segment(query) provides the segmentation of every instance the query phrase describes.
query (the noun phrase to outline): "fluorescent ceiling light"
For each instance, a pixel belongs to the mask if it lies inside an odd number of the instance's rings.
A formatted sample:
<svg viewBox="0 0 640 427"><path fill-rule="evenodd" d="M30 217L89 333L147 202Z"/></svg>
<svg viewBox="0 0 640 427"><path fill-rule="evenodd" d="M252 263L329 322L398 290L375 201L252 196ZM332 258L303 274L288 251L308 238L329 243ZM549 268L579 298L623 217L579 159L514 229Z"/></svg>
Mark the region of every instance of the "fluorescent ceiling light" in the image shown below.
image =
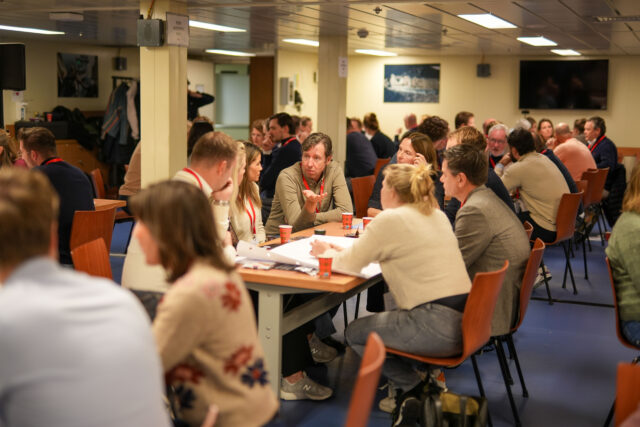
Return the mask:
<svg viewBox="0 0 640 427"><path fill-rule="evenodd" d="M524 43L534 46L557 46L557 43L544 37L540 36L536 37L518 37L517 40Z"/></svg>
<svg viewBox="0 0 640 427"><path fill-rule="evenodd" d="M308 40L304 39L283 39L283 42L302 45L318 47L319 45L319 41Z"/></svg>
<svg viewBox="0 0 640 427"><path fill-rule="evenodd" d="M551 51L556 54L563 56L581 56L581 53L571 49L552 49Z"/></svg>
<svg viewBox="0 0 640 427"><path fill-rule="evenodd" d="M63 32L46 30L34 28L20 27L0 25L0 30L11 31L31 33L49 35L61 35L66 34Z"/></svg>
<svg viewBox="0 0 640 427"><path fill-rule="evenodd" d="M517 26L492 14L462 14L456 16L466 20L489 29L500 29L517 28Z"/></svg>
<svg viewBox="0 0 640 427"><path fill-rule="evenodd" d="M214 31L227 32L246 32L246 30L237 28L218 25L199 21L189 20L189 26L197 28L205 29Z"/></svg>
<svg viewBox="0 0 640 427"><path fill-rule="evenodd" d="M256 56L256 54L252 53L242 52L238 51L234 51L215 49L207 49L206 51L207 53L225 55L231 56L252 57Z"/></svg>
<svg viewBox="0 0 640 427"><path fill-rule="evenodd" d="M386 56L384 57L398 56L398 54L396 53L377 50L369 49L356 49L355 52L357 53L376 56Z"/></svg>

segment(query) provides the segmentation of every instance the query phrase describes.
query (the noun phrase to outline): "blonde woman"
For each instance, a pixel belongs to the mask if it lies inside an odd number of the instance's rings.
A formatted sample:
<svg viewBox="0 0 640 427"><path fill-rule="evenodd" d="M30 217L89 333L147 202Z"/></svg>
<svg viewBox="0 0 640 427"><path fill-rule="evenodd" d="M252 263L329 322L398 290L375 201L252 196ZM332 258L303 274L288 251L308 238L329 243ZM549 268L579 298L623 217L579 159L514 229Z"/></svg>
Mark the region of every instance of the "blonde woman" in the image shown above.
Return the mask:
<svg viewBox="0 0 640 427"><path fill-rule="evenodd" d="M231 225L238 239L251 242L262 243L266 241L266 237L262 220L261 211L262 206L257 183L259 179L262 168L261 161L261 150L255 145L251 143L245 143L243 153L246 152L246 164L245 171L240 181L237 196L231 208Z"/></svg>
<svg viewBox="0 0 640 427"><path fill-rule="evenodd" d="M312 242L312 254L317 256L333 249L334 253L333 264L335 268L358 272L372 261L380 263L382 274L399 309L374 314L354 321L346 329L347 343L362 356L368 334L373 331L378 333L387 346L425 356L445 357L459 354L462 350L461 322L464 307L471 285L457 241L447 217L438 207L434 194L434 183L431 177L431 167L422 165L394 164L385 169L381 197L383 211L373 219L363 234L348 248L344 249L319 241ZM407 361L397 358L388 358L382 370L393 387L405 392L412 390L421 380L418 374ZM390 410L396 404L392 401L391 405L382 410Z"/></svg>
<svg viewBox="0 0 640 427"><path fill-rule="evenodd" d="M636 346L640 346L640 265L638 261L640 257L640 163L633 170L622 204L622 214L615 223L606 252L612 267L614 279L616 283L616 292L621 320L625 337Z"/></svg>
<svg viewBox="0 0 640 427"><path fill-rule="evenodd" d="M258 336L253 306L243 281L223 255L212 218L212 209L203 192L196 186L181 181L167 181L150 186L130 199L130 207L137 221L133 233L142 248L147 264L162 266L166 272L170 287L159 304L153 326L153 331L168 385L174 386L181 404L180 415L191 426L201 426L210 404L216 404L220 411L216 426L261 426L268 422L277 410L278 402L268 382L280 379L270 378L264 364L264 355Z"/></svg>

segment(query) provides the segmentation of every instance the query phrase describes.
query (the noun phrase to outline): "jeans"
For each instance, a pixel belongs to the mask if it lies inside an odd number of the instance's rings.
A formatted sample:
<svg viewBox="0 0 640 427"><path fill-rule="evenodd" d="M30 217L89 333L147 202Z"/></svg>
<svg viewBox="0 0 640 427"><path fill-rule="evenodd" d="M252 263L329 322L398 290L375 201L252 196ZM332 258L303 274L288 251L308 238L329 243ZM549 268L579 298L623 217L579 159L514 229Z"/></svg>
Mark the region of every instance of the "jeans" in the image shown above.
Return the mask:
<svg viewBox="0 0 640 427"><path fill-rule="evenodd" d="M533 227L533 231L530 240L534 241L539 237L543 242L548 243L555 241L557 235L555 231L551 231L544 228L537 224L531 217L528 211L517 214L522 223L526 221L530 222Z"/></svg>
<svg viewBox="0 0 640 427"><path fill-rule="evenodd" d="M628 321L623 323L623 334L630 343L637 347L640 347L640 321Z"/></svg>
<svg viewBox="0 0 640 427"><path fill-rule="evenodd" d="M357 354L363 355L367 338L370 332L377 332L386 346L399 350L419 355L435 357L446 357L458 355L462 352L462 313L439 304L426 303L409 310L394 310L375 314L353 321L346 330L346 336L347 342ZM383 373L395 387L405 392L416 386L421 380L412 360L393 355L388 355L383 367Z"/></svg>

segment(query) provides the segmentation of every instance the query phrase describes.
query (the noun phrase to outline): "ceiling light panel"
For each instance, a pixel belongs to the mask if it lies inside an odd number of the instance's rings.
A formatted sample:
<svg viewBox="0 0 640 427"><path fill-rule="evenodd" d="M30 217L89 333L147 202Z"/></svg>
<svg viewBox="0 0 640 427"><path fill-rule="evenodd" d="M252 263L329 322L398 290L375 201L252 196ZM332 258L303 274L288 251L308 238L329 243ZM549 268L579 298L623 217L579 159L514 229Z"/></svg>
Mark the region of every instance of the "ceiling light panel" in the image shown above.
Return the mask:
<svg viewBox="0 0 640 427"><path fill-rule="evenodd" d="M581 56L581 53L571 49L553 49L550 51L558 55L565 56Z"/></svg>
<svg viewBox="0 0 640 427"><path fill-rule="evenodd" d="M42 29L23 27L8 26L4 25L0 25L0 31L4 30L5 31L9 31L22 32L39 34L48 35L64 35L65 33L63 32L46 30Z"/></svg>
<svg viewBox="0 0 640 427"><path fill-rule="evenodd" d="M294 44L309 46L318 47L319 45L319 41L316 41L304 39L283 39L283 42Z"/></svg>
<svg viewBox="0 0 640 427"><path fill-rule="evenodd" d="M457 15L458 17L466 20L489 29L504 29L517 28L517 26L492 14L460 14L462 15Z"/></svg>
<svg viewBox="0 0 640 427"><path fill-rule="evenodd" d="M209 23L199 21L189 20L189 26L191 27L210 30L214 31L225 32L246 32L246 30L244 29L237 28L225 26Z"/></svg>
<svg viewBox="0 0 640 427"><path fill-rule="evenodd" d="M392 52L388 52L379 50L367 49L356 49L355 52L357 53L375 56L391 57L398 56L398 54Z"/></svg>
<svg viewBox="0 0 640 427"><path fill-rule="evenodd" d="M216 49L207 49L206 52L208 53L215 54L232 56L247 57L253 57L257 55L254 53L243 52L237 51L224 50Z"/></svg>
<svg viewBox="0 0 640 427"><path fill-rule="evenodd" d="M518 37L517 40L523 43L525 43L534 46L557 46L557 43L551 40L541 36L537 36L539 37Z"/></svg>

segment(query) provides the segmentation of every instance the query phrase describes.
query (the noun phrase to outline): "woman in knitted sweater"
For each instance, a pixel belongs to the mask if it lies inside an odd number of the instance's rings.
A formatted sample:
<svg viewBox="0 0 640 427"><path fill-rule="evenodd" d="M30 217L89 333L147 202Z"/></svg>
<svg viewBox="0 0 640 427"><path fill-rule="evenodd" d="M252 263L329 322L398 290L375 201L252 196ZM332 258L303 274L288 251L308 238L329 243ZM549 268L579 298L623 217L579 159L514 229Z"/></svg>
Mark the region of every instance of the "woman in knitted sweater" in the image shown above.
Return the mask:
<svg viewBox="0 0 640 427"><path fill-rule="evenodd" d="M397 164L386 167L381 196L383 210L367 227L365 232L348 248L344 249L319 241L312 242L312 254L317 256L331 250L335 251L333 262L335 268L358 272L371 262L379 262L383 276L399 308L352 321L346 331L347 343L362 356L368 334L373 331L378 333L387 346L400 350L426 356L445 357L462 353L461 319L464 307L471 285L457 241L446 215L437 208L430 167ZM420 383L420 377L410 364L399 358L387 358L382 371L395 387L407 392Z"/></svg>
<svg viewBox="0 0 640 427"><path fill-rule="evenodd" d="M620 316L625 337L636 346L640 346L640 264L637 260L640 260L640 163L633 170L623 201L622 214L615 223L606 252L612 268Z"/></svg>
<svg viewBox="0 0 640 427"><path fill-rule="evenodd" d="M166 271L171 286L159 304L153 326L153 331L162 361L167 383L174 386L180 401L180 415L189 425L198 426L204 420L210 404L217 404L220 412L216 426L260 426L269 421L277 411L278 402L269 384L270 378L264 364L263 352L258 336L253 306L242 280L225 258L212 219L212 209L202 191L193 185L177 181L168 181L153 185L130 199L130 206L137 222L133 233L139 241L148 265L161 264Z"/></svg>

